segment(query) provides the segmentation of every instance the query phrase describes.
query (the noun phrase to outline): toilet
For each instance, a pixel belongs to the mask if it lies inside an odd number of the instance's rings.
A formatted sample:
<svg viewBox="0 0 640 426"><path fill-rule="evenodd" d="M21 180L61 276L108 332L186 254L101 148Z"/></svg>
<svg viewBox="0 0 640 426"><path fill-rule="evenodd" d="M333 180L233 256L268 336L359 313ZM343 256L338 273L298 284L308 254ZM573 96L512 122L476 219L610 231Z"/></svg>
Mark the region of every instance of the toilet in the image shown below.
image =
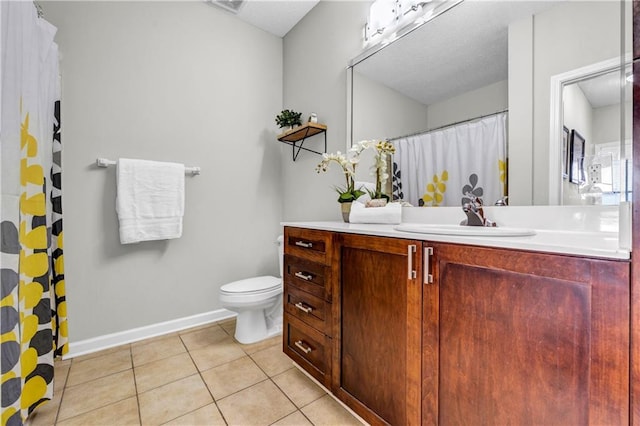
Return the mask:
<svg viewBox="0 0 640 426"><path fill-rule="evenodd" d="M222 307L237 313L235 339L242 344L254 343L282 333L283 291L282 279L283 267L283 236L279 236L277 240L280 271L280 277L266 276L260 276L232 282L221 286L219 294Z"/></svg>

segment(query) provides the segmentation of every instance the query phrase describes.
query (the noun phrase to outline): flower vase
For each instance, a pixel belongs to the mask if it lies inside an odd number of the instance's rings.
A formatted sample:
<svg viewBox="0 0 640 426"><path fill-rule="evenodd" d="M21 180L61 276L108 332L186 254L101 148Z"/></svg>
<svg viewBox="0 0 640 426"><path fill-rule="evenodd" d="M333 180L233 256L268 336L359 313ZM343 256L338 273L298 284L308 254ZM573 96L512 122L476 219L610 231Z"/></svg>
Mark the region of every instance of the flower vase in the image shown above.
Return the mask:
<svg viewBox="0 0 640 426"><path fill-rule="evenodd" d="M344 222L349 223L350 209L351 211L352 202L343 202L345 203L340 203L342 216Z"/></svg>

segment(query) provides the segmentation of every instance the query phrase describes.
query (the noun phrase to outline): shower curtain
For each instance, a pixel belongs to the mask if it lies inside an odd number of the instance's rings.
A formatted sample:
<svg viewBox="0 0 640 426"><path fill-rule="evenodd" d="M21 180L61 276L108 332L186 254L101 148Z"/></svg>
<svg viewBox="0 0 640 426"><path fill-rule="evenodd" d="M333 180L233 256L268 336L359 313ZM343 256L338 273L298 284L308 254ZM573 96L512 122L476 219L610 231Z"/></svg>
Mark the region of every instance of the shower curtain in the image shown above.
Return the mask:
<svg viewBox="0 0 640 426"><path fill-rule="evenodd" d="M394 200L404 200L415 206L461 206L472 194L483 199L484 203L489 205L506 195L506 150L506 131L507 113L503 112L441 129L393 140L396 150L393 159L393 176L392 187Z"/></svg>
<svg viewBox="0 0 640 426"><path fill-rule="evenodd" d="M5 2L0 3L0 167L0 261L1 275L0 336L2 425L22 425L32 410L53 397L53 357L67 352L67 327L64 279L61 189L61 157L58 51L53 39L57 29L38 16L34 3L25 1Z"/></svg>

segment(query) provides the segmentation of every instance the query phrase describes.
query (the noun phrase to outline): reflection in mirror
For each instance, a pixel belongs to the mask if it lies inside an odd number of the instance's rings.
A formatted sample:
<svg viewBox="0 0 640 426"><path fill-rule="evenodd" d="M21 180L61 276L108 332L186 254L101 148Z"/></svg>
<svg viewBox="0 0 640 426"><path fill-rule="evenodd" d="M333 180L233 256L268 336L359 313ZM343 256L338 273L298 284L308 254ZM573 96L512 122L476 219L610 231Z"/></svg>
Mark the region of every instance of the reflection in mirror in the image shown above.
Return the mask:
<svg viewBox="0 0 640 426"><path fill-rule="evenodd" d="M604 71L572 80L561 87L561 105L552 106L552 112L558 109L561 113L561 125L571 133L567 143L568 152L562 151L561 161L568 166L568 173L563 175L562 185L556 189L561 192L561 204L568 205L613 205L630 200L631 162L627 154L631 152L631 92L625 89L621 105L621 81L623 86L630 85L626 76L630 74L630 65L625 63L622 74L619 62L613 60L609 67L604 66ZM550 184L550 195L554 197L553 190L554 186ZM568 73L575 76L576 72Z"/></svg>
<svg viewBox="0 0 640 426"><path fill-rule="evenodd" d="M553 119L551 85L553 77L605 61L616 60L620 71L621 45L630 51L630 12L625 11L626 26L621 23L621 7L630 8L630 2L600 1L475 1L465 0L411 33L369 56L365 53L351 62L351 140L416 138L420 134L438 133L464 123L475 125L487 116L506 111L506 162L508 169L503 174L511 205L589 203L596 201L579 195L579 190L588 184L587 168L595 161L592 157L611 154L611 164L600 163L605 175L612 174L610 194L602 197L602 203L610 203L627 196L625 190L624 159L631 158L630 148L620 149L622 157L618 159L607 143L623 145L631 134L622 127L631 108L622 101L623 86L618 78L618 103L607 108L618 111L618 138L595 139L606 132L599 127L601 114L596 114L587 130L569 126L585 137L585 154L581 161L585 176L584 183L568 185L569 179L563 178L563 118ZM434 171L399 169L401 178L393 183L402 185L403 197L415 205L434 205L427 196L436 176L440 184L444 166L436 165ZM468 179L454 184L449 180L441 205L459 205L465 186L471 183ZM460 169L460 175L468 178L475 173L478 180L475 187L492 187L476 169ZM408 194L403 179L423 174L427 178ZM493 204L499 194L485 195L485 204ZM562 81L569 92L576 81ZM445 154L435 153L430 155L434 161ZM452 169L462 165L446 166L449 177ZM487 167L478 156L477 164ZM563 114L570 116L572 112L565 109ZM550 129L557 125L557 135ZM620 41L624 29L625 43Z"/></svg>

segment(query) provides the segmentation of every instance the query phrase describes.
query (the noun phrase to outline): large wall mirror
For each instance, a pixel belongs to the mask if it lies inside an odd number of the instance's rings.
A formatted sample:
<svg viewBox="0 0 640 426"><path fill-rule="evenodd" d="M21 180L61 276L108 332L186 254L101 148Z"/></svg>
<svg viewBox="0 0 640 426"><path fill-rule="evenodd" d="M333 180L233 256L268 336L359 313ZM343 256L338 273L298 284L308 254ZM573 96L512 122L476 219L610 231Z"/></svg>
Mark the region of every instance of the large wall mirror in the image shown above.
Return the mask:
<svg viewBox="0 0 640 426"><path fill-rule="evenodd" d="M401 148L394 158L402 186L392 190L413 205L459 205L465 190L480 191L486 204L492 204L503 195L508 195L510 205L587 204L613 204L630 199L631 169L631 85L628 81L631 46L631 1L517 1L465 0L376 52L368 51L353 59L349 67L350 143L367 139L389 139ZM439 185L447 190L442 194L429 193Z"/></svg>

